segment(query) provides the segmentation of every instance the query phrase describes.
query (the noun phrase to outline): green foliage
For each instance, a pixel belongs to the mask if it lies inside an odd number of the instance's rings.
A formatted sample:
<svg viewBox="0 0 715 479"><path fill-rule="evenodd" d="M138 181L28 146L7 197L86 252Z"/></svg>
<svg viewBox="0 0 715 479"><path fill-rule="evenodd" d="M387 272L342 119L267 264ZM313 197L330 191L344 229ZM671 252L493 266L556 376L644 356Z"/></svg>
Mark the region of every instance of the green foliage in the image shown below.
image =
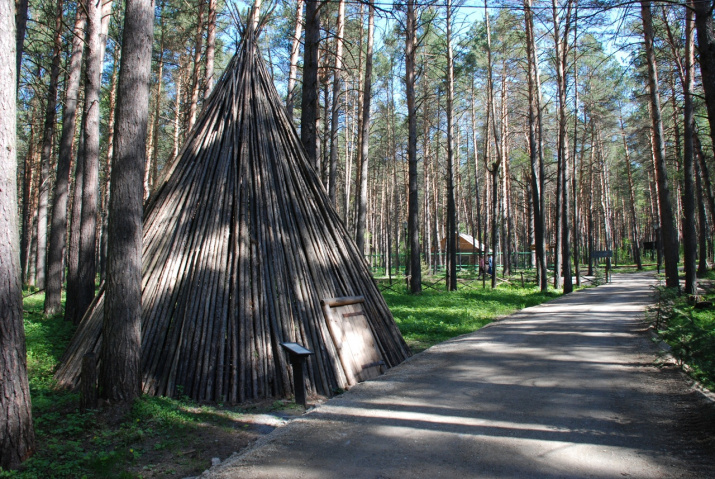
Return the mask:
<svg viewBox="0 0 715 479"><path fill-rule="evenodd" d="M386 289L384 296L406 341L414 352L419 352L447 339L474 331L501 317L523 308L536 305L558 296L556 290L543 293L534 287L501 286L493 290L488 285L483 290L480 282L469 283L469 287L461 284L456 292L447 292L444 287L444 281L432 287L424 287L422 295L411 295L404 289L404 285L394 288L397 292Z"/></svg>
<svg viewBox="0 0 715 479"><path fill-rule="evenodd" d="M52 373L62 354L68 345L75 328L70 322L63 321L62 313L46 319L43 314L44 294L30 294L24 291L24 323L26 339L28 376L33 402L33 407L37 407L36 400L43 400L45 395L50 392L53 386Z"/></svg>
<svg viewBox="0 0 715 479"><path fill-rule="evenodd" d="M696 309L694 301L672 288L656 287L657 301L655 306L649 310L648 316L659 337L669 345L673 356L688 374L709 389L715 388L715 310L712 306L708 308ZM704 298L710 301L715 300L715 294L711 293Z"/></svg>

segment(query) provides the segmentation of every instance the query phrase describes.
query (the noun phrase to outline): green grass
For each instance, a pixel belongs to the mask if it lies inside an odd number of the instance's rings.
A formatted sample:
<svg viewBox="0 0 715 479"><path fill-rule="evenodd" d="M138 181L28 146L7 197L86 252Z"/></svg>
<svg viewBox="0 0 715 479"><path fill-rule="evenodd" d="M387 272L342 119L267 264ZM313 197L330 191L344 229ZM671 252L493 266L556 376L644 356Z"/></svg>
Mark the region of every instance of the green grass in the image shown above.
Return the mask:
<svg viewBox="0 0 715 479"><path fill-rule="evenodd" d="M626 265L613 266L613 272L618 273L632 273L639 272L636 265L632 264ZM643 262L642 269L639 271L657 271L657 264L653 263L649 260ZM665 266L661 265L661 270L663 270Z"/></svg>
<svg viewBox="0 0 715 479"><path fill-rule="evenodd" d="M106 410L80 413L78 409L78 394L56 389L52 375L76 327L62 319L62 315L46 318L43 314L44 294L24 291L24 322L26 338L28 376L31 394L37 449L18 471L0 471L0 478L138 478L146 475L135 471L151 455L154 459L161 454L165 463L171 463L174 468L164 470L169 476L171 469L180 477L197 474L209 466L211 457L208 452L201 461L182 459L183 469L175 465L174 452L189 448L212 447L206 436L213 437L216 430L232 430L249 427L241 420L248 409L201 405L187 399L156 398L144 396L137 400L128 411ZM281 403L261 409L268 411L280 408ZM146 463L147 470L154 469L156 465ZM207 444L196 445L201 441Z"/></svg>
<svg viewBox="0 0 715 479"><path fill-rule="evenodd" d="M414 353L419 352L445 340L474 331L501 317L523 308L535 305L556 297L561 293L551 290L543 294L535 287L522 288L515 285L501 285L492 291L487 281L486 288L482 289L482 282L474 282L467 286L460 284L457 291L447 293L442 280L437 290L425 287L420 295L409 295L402 284L393 288L398 292L387 290L383 293L403 336Z"/></svg>
<svg viewBox="0 0 715 479"><path fill-rule="evenodd" d="M657 304L649 310L648 316L659 337L671 347L671 352L683 369L692 377L710 390L715 390L715 308L711 307L700 309L695 308L695 304L687 296L679 294L675 290L659 286L656 290L658 299ZM709 293L700 299L715 302L715 292L711 289ZM709 271L704 279L708 281L715 281L715 271Z"/></svg>

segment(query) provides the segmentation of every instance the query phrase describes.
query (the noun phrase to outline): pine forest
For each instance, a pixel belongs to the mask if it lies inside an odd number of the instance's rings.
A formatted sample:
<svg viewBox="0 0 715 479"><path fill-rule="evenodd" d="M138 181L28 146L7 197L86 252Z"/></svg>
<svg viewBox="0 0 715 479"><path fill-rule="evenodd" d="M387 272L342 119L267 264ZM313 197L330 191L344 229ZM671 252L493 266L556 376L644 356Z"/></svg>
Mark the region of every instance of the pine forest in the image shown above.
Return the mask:
<svg viewBox="0 0 715 479"><path fill-rule="evenodd" d="M317 188L296 179L283 194L287 212L303 202L329 205L328 230L346 234L356 245L339 246L366 262L334 267L368 272L378 284L404 283L413 295L438 282L455 291L460 279L477 276L493 288L508 277L521 274L543 291L555 289L567 294L600 271L622 265L657 265L668 286L696 295L698 279L713 265L715 226L715 41L712 0L614 2L610 0L397 0L277 0L252 3L216 0L15 0L15 10L2 6L2 156L0 206L3 210L2 291L2 366L19 368L5 385L26 393L20 290L45 291L44 311L79 326L86 312L104 308L104 322L95 322L107 345L100 354L99 389L103 398L121 402L141 394L141 298L148 260L142 266L142 226L154 228L152 207L182 155L196 144L212 114L244 118L226 106L207 112L214 104L234 104L213 86L231 84L232 57L253 34L275 96L285 135L299 138ZM3 457L0 467L16 467L32 450L32 433L0 431L0 446L17 435L26 438L26 448L13 442L14 457ZM283 151L262 130L231 123L237 139L249 129L258 151ZM384 336L398 348L392 365L408 355L387 311ZM256 189L274 179L258 164L251 180ZM208 240L202 248L217 257L230 247ZM388 311L378 294L370 292L366 308ZM20 424L29 398L12 400ZM106 368L118 361L128 366L120 373ZM303 231L296 244L321 235ZM152 232L155 243L163 241L163 229ZM245 248L262 248L251 235ZM294 228L316 228L301 218ZM178 195L196 183L176 185ZM275 225L267 218L266 236Z"/></svg>

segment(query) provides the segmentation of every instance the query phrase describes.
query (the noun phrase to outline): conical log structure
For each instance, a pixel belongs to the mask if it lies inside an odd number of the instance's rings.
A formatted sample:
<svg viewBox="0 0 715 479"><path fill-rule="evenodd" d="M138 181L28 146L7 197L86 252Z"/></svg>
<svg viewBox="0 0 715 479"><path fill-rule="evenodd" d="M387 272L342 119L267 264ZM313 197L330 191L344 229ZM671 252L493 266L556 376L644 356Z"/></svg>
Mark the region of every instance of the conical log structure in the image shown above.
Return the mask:
<svg viewBox="0 0 715 479"><path fill-rule="evenodd" d="M144 393L155 395L186 395L195 399L235 403L258 398L289 396L292 392L292 374L280 342L295 341L314 351L305 368L309 391L327 395L346 386L346 377L320 306L320 299L364 295L366 316L380 354L389 368L409 357L409 351L363 259L332 206L316 174L308 162L298 136L271 81L253 36L248 32L208 100L201 115L178 157L167 167L160 185L144 211L143 262L142 368ZM92 350L99 356L104 303L101 291L80 325L55 376L61 386L78 387L83 354Z"/></svg>

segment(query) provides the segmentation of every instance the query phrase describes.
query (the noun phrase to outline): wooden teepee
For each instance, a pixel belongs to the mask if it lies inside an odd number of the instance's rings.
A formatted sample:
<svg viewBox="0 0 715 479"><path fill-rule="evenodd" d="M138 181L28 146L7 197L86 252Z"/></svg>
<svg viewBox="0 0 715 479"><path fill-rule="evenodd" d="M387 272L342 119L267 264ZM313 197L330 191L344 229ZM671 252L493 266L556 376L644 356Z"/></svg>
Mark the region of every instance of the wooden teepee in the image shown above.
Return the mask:
<svg viewBox="0 0 715 479"><path fill-rule="evenodd" d="M368 332L384 365L391 368L408 357L409 351L364 261L331 204L305 154L298 135L286 113L256 45L256 36L250 28L207 102L202 113L179 155L168 168L145 210L143 241L142 390L152 395L186 395L198 400L237 402L258 398L288 396L292 391L292 372L280 342L295 341L314 351L305 368L309 390L326 396L350 384L350 372L344 368L343 351L321 307L322 299L361 296ZM61 386L78 387L83 354L100 349L104 302L101 291L78 329L55 376Z"/></svg>

